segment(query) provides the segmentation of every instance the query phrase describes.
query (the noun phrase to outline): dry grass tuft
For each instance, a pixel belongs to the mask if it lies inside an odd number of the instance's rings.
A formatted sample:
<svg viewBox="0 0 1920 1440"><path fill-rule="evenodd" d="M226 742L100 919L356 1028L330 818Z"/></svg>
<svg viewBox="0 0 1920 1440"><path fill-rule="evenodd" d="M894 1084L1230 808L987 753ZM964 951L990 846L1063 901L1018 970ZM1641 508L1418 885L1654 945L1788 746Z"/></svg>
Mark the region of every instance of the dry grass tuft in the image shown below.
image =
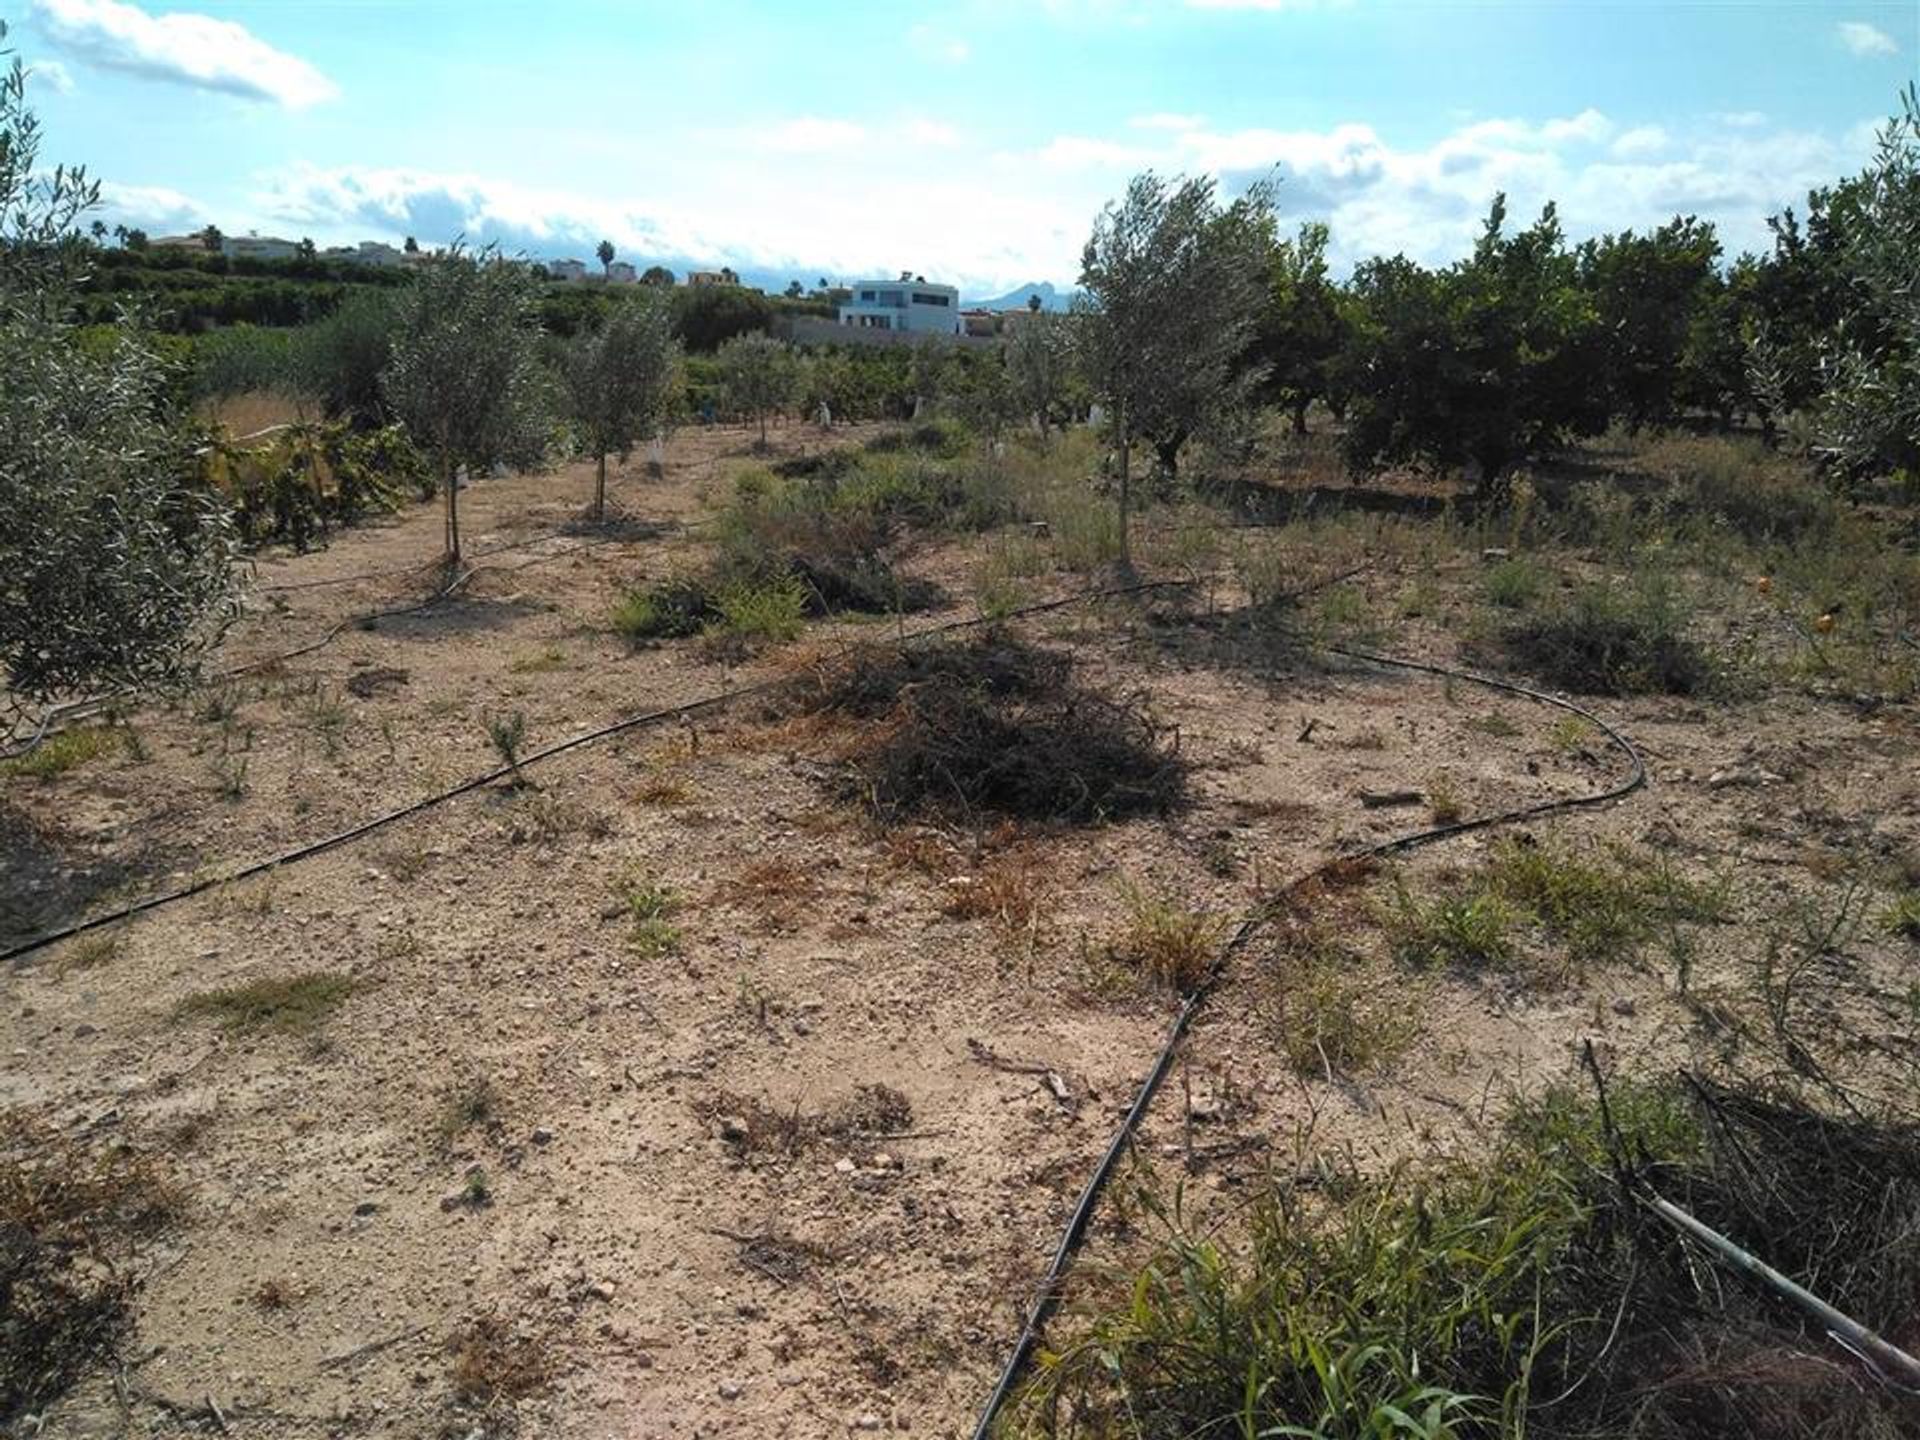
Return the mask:
<svg viewBox="0 0 1920 1440"><path fill-rule="evenodd" d="M491 1312L469 1318L449 1341L450 1375L456 1398L470 1406L486 1410L526 1398L549 1387L558 1372L558 1362L545 1338L514 1326L499 1315Z"/></svg>
<svg viewBox="0 0 1920 1440"><path fill-rule="evenodd" d="M212 1019L221 1029L232 1032L277 1032L285 1034L309 1034L319 1029L356 988L352 978L342 973L317 971L276 979L267 979L198 994L182 1002L177 1012L184 1016Z"/></svg>
<svg viewBox="0 0 1920 1440"><path fill-rule="evenodd" d="M0 1420L51 1401L112 1354L132 1328L133 1279L128 1267L139 1245L179 1214L184 1196L148 1156L122 1144L93 1146L67 1137L38 1118L15 1110L0 1112Z"/></svg>
<svg viewBox="0 0 1920 1440"><path fill-rule="evenodd" d="M1190 909L1176 900L1151 896L1130 887L1125 896L1128 914L1124 928L1107 942L1110 958L1179 994L1188 994L1205 978L1216 957L1226 926L1220 917Z"/></svg>

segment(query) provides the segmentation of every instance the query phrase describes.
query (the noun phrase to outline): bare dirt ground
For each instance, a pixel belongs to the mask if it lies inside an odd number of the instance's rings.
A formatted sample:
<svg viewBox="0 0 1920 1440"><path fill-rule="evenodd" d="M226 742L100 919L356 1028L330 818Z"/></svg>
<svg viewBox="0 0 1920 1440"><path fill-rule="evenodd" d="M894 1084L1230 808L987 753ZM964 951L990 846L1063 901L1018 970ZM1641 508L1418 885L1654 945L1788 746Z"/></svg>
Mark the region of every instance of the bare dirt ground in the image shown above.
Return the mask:
<svg viewBox="0 0 1920 1440"><path fill-rule="evenodd" d="M530 1434L555 1437L964 1433L989 1388L1078 1190L1159 1045L1175 1001L1114 958L1132 893L1227 918L1333 854L1430 823L1425 806L1368 806L1361 793L1443 790L1467 816L1606 787L1624 773L1623 757L1526 700L1242 640L1191 594L1067 609L1022 625L1027 638L1071 652L1083 681L1144 696L1195 768L1193 804L1175 816L1086 829L882 830L835 790L830 741L752 703L589 745L529 772L535 788L490 787L307 861L32 955L0 976L1 1103L39 1110L69 1132L158 1150L189 1199L181 1220L144 1257L135 1333L119 1373L87 1380L26 1433L73 1437L210 1430L264 1437ZM425 599L440 535L435 506L260 564L248 615L226 638L219 663L246 666L341 629L325 646L130 718L134 740L52 778L0 778L7 862L1 941L320 837L494 766L485 720L522 711L530 746L785 672L792 654L729 665L694 641L633 650L606 625L619 593L698 560L703 500L749 459L744 431L709 429L676 437L661 481L616 477L624 525L533 539L577 519L591 469L477 482L463 498L465 536L482 569L447 601L360 628L352 617ZM1582 1041L1657 1065L1700 1044L1699 1016L1655 963L1609 966L1558 986L1448 973L1383 989L1416 1038L1396 1062L1362 1078L1289 1065L1270 1029L1271 952L1245 951L1199 1022L1141 1137L1143 1162L1227 1206L1249 1178L1320 1148L1366 1158L1471 1135L1503 1095L1567 1072ZM1596 703L1646 753L1653 783L1619 806L1530 828L1539 840L1616 841L1701 879L1735 876L1733 917L1698 934L1694 990L1736 973L1763 940L1759 918L1830 890L1839 856L1920 854L1920 735L1913 710L1771 693L1729 705L1668 698ZM1399 622L1390 649L1456 660L1479 558L1451 552L1379 567L1347 587ZM209 991L313 973L347 977L339 1008L305 1031L226 1029L188 1004ZM677 895L678 951L636 944L621 886L646 883ZM1494 843L1475 836L1409 860L1406 883L1441 887ZM973 543L942 542L907 561L962 596ZM1896 987L1915 953L1875 938L1858 949ZM887 632L888 623L811 626L806 651ZM1103 1221L1088 1262L1124 1249L1126 1234ZM960 892L990 884L1010 898L997 908L961 904ZM785 452L827 442L796 427L776 435ZM1300 556L1301 579L1331 572L1333 557ZM1039 584L1064 595L1085 582L1062 571ZM908 626L969 615L961 600ZM1410 580L1435 598L1405 614Z"/></svg>

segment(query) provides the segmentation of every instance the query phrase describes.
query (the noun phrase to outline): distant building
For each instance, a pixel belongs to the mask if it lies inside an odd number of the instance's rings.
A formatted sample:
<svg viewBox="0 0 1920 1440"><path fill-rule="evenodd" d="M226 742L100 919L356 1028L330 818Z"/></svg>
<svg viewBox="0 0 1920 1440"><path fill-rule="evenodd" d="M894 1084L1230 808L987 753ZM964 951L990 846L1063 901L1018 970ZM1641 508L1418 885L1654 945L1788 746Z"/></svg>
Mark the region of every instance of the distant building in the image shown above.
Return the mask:
<svg viewBox="0 0 1920 1440"><path fill-rule="evenodd" d="M619 284L629 284L636 283L638 278L637 271L631 263L623 261L614 261L607 268L606 277L609 282Z"/></svg>
<svg viewBox="0 0 1920 1440"><path fill-rule="evenodd" d="M716 286L732 283L728 280L726 271L688 271L685 283L691 287Z"/></svg>
<svg viewBox="0 0 1920 1440"><path fill-rule="evenodd" d="M195 250L205 252L206 246L203 234L196 233L187 235L153 237L148 240L148 248L158 250Z"/></svg>
<svg viewBox="0 0 1920 1440"><path fill-rule="evenodd" d="M858 328L953 335L965 333L959 316L959 292L956 287L927 282L920 278L904 276L898 281L857 281L852 288L852 299L839 307L839 324Z"/></svg>
<svg viewBox="0 0 1920 1440"><path fill-rule="evenodd" d="M280 238L250 235L242 237L224 236L221 241L221 253L231 259L281 260L295 258L300 252L300 243Z"/></svg>
<svg viewBox="0 0 1920 1440"><path fill-rule="evenodd" d="M584 281L587 277L587 268L584 263L575 258L548 262L547 269L550 277L555 280L573 282Z"/></svg>
<svg viewBox="0 0 1920 1440"><path fill-rule="evenodd" d="M960 317L965 335L979 338L993 336L999 332L999 317L996 312L981 307L960 311Z"/></svg>
<svg viewBox="0 0 1920 1440"><path fill-rule="evenodd" d="M363 241L356 245L331 247L321 253L323 258L342 262L382 266L400 266L406 264L409 258L405 252L397 248L379 241Z"/></svg>

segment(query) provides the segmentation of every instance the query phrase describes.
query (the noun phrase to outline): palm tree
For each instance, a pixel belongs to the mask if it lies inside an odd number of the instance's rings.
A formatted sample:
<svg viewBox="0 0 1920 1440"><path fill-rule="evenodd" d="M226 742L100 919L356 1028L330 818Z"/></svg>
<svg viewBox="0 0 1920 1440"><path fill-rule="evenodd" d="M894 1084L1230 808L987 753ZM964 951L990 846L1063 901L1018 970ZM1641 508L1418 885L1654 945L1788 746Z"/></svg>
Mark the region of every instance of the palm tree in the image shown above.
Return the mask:
<svg viewBox="0 0 1920 1440"><path fill-rule="evenodd" d="M610 240L602 239L596 249L596 255L602 264L605 275L610 279L610 268L616 253L615 248Z"/></svg>

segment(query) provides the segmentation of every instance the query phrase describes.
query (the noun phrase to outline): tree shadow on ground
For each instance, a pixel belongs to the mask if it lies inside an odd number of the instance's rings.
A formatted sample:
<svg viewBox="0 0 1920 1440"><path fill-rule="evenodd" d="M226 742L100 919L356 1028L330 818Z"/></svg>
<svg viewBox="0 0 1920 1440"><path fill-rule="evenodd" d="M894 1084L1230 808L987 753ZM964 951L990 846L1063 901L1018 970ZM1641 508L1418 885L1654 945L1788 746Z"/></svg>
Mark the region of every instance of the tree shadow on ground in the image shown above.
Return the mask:
<svg viewBox="0 0 1920 1440"><path fill-rule="evenodd" d="M0 916L0 947L9 947L81 918L106 897L136 888L138 883L181 867L188 853L177 846L149 846L130 856L105 854L55 821L35 817L16 804L0 798Z"/></svg>
<svg viewBox="0 0 1920 1440"><path fill-rule="evenodd" d="M610 510L604 519L596 520L590 515L576 516L559 526L559 533L568 537L597 539L619 542L653 541L663 538L682 528L679 522L667 522Z"/></svg>
<svg viewBox="0 0 1920 1440"><path fill-rule="evenodd" d="M515 598L495 599L462 594L430 605L422 609L362 621L357 628L401 640L437 640L460 635L483 633L507 628L520 620L541 613L545 607L535 602Z"/></svg>

